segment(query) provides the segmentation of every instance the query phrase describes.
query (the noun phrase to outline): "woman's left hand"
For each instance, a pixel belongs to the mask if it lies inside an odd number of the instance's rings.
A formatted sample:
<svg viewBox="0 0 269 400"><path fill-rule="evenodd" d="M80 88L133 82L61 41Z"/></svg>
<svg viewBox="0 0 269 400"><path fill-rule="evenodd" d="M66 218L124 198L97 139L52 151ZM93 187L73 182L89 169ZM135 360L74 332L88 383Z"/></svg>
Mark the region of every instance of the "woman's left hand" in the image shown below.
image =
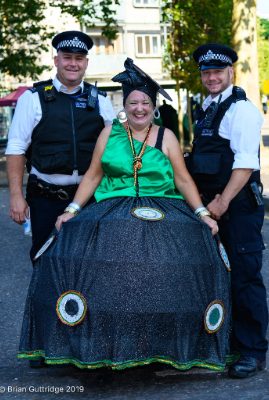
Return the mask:
<svg viewBox="0 0 269 400"><path fill-rule="evenodd" d="M201 220L209 226L211 230L212 234L212 235L216 235L217 234L219 230L217 222L215 220L208 216L203 216L202 218L201 216Z"/></svg>
<svg viewBox="0 0 269 400"><path fill-rule="evenodd" d="M55 226L58 231L61 229L63 223L67 222L69 220L75 216L73 213L66 212L61 215L59 216L58 217L56 221Z"/></svg>

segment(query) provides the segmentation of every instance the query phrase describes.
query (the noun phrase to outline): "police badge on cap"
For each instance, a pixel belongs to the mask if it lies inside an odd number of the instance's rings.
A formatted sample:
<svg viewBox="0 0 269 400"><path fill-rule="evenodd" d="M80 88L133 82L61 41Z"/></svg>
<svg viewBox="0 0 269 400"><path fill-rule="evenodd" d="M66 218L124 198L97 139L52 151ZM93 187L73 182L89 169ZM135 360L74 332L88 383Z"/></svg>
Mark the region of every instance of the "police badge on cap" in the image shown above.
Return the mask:
<svg viewBox="0 0 269 400"><path fill-rule="evenodd" d="M52 41L52 45L57 51L61 50L65 52L75 53L79 53L88 54L88 51L93 47L93 42L91 38L86 34L80 31L65 31L55 36Z"/></svg>
<svg viewBox="0 0 269 400"><path fill-rule="evenodd" d="M201 71L209 69L222 69L228 66L232 66L233 63L237 61L238 57L236 52L228 46L216 43L209 43L199 47L194 51L193 56L194 59L198 64Z"/></svg>

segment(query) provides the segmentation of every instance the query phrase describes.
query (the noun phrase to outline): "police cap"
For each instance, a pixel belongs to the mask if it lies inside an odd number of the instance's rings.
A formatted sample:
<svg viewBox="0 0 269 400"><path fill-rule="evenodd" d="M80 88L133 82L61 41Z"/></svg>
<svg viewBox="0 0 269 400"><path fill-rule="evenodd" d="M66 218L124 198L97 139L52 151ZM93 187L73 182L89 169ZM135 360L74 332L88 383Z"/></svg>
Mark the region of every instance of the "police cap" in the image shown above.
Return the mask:
<svg viewBox="0 0 269 400"><path fill-rule="evenodd" d="M93 42L91 38L86 34L80 31L65 31L58 34L54 37L52 41L52 45L57 51L61 50L65 52L75 53L79 53L88 54L88 51L93 47Z"/></svg>
<svg viewBox="0 0 269 400"><path fill-rule="evenodd" d="M237 61L238 57L236 52L231 48L225 45L216 43L209 43L201 46L196 49L193 54L194 59L198 64L201 71L209 69L220 69L224 68L228 66L232 66L233 63Z"/></svg>

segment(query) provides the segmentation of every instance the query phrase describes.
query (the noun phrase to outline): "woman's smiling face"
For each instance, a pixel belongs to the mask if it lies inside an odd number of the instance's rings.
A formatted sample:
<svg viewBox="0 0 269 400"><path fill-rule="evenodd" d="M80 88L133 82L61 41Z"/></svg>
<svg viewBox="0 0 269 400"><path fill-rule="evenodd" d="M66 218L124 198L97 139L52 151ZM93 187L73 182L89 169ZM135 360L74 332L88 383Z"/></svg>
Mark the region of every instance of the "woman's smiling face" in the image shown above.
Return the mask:
<svg viewBox="0 0 269 400"><path fill-rule="evenodd" d="M143 92L138 90L135 90L130 93L126 99L125 106L125 110L127 115L128 121L131 126L139 128L143 128L149 126L153 118L154 107L152 101L148 95Z"/></svg>

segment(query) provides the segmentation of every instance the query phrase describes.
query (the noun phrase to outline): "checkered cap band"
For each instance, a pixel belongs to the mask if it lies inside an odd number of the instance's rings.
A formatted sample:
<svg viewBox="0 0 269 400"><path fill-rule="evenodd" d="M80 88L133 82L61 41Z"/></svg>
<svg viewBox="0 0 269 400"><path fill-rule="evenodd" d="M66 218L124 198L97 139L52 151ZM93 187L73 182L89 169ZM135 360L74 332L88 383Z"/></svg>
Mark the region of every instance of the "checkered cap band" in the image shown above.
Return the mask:
<svg viewBox="0 0 269 400"><path fill-rule="evenodd" d="M74 48L78 48L84 50L88 52L88 49L86 44L78 39L78 37L75 37L71 40L64 40L60 42L59 43L57 46L57 50L61 49L62 48L69 48L67 47Z"/></svg>
<svg viewBox="0 0 269 400"><path fill-rule="evenodd" d="M198 62L200 63L205 62L211 61L212 60L216 60L220 61L224 63L227 63L232 64L232 59L226 55L222 54L218 54L214 53L210 50L208 52L200 57Z"/></svg>

